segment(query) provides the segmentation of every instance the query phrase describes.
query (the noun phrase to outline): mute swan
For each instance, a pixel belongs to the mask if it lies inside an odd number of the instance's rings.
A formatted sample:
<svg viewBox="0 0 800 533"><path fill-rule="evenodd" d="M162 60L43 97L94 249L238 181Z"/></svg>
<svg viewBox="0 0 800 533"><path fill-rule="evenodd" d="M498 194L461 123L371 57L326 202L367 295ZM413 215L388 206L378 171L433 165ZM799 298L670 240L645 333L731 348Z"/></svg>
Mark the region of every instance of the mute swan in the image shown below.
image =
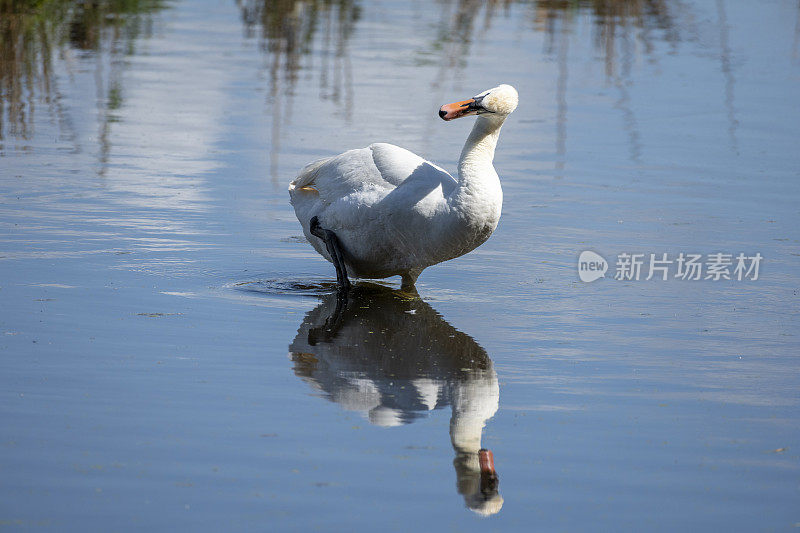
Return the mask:
<svg viewBox="0 0 800 533"><path fill-rule="evenodd" d="M306 166L289 186L291 202L308 241L321 255L335 265L339 289L347 289L350 285L348 275L365 278L383 278L400 274L403 288L411 288L425 267L464 255L486 241L496 228L501 214L502 190L498 176L492 164L500 129L507 116L517 107L518 93L511 85L499 85L469 99L441 106L439 116L447 121L470 115L479 115L460 155L457 180L438 166L402 148L387 143L378 143L314 162Z"/></svg>

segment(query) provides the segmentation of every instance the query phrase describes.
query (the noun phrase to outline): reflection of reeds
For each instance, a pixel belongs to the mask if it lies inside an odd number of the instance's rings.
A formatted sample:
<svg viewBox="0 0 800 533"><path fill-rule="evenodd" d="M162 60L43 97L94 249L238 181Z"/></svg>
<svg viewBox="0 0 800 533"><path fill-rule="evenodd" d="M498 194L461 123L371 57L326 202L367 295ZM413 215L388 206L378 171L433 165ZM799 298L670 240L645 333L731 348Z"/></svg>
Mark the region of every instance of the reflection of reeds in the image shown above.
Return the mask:
<svg viewBox="0 0 800 533"><path fill-rule="evenodd" d="M679 27L675 21L674 11L680 7L679 1L662 0L536 0L533 9L533 27L544 32L548 35L551 52L555 47L556 35L561 32L571 32L577 15L588 12L591 16L595 30L594 38L595 46L603 52L607 75L611 77L615 71L617 60L618 41L629 37L631 27L640 30L638 36L646 54L653 50L653 32L660 31L659 39L673 44L680 40Z"/></svg>
<svg viewBox="0 0 800 533"><path fill-rule="evenodd" d="M145 20L141 15L162 7L163 0L96 0L89 2L72 2L65 0L0 0L0 141L7 136L29 140L32 136L34 114L38 103L45 103L54 119L61 125L65 120L58 106L58 94L53 66L55 54L74 49L97 53L101 52L105 42L125 45L113 47L119 54L130 53L133 41L145 30ZM108 94L102 97L110 106L118 105L120 96L119 84L110 83Z"/></svg>
<svg viewBox="0 0 800 533"><path fill-rule="evenodd" d="M594 47L602 51L606 75L620 96L614 106L622 113L623 127L627 134L631 161L641 163L642 147L636 117L631 107L628 87L636 44L640 44L646 56L652 55L654 38L675 45L681 38L673 11L680 8L680 1L656 0L537 0L533 8L533 26L547 35L546 53L557 56L559 69L557 128L557 155L556 170L559 175L563 172L566 159L566 110L567 106L566 91L569 37L580 15L587 14L591 17L594 30Z"/></svg>
<svg viewBox="0 0 800 533"><path fill-rule="evenodd" d="M437 0L441 10L436 39L430 46L433 51L441 55L440 71L433 85L439 86L446 77L448 71L457 71L465 67L471 46L475 38L481 35L490 29L492 22L499 8L508 8L516 0Z"/></svg>
<svg viewBox="0 0 800 533"><path fill-rule="evenodd" d="M36 106L36 93L44 95L43 101L50 104L52 91L52 62L53 50L58 47L63 39L63 27L58 21L63 20L67 5L61 2L21 2L2 0L0 4L0 140L7 135L28 139L30 135L31 126Z"/></svg>
<svg viewBox="0 0 800 533"><path fill-rule="evenodd" d="M320 45L322 49L317 51L324 59L321 77L325 85L329 73L327 60L332 57L338 60L345 58L347 41L360 14L360 7L352 0L238 0L242 18L248 36L260 38L263 51L269 55L269 66L273 93L283 90L290 93L294 90L302 64L302 57L312 53L320 26L324 26ZM341 93L341 87L335 84L330 97L337 99ZM336 80L341 76L333 65L333 75Z"/></svg>
<svg viewBox="0 0 800 533"><path fill-rule="evenodd" d="M732 54L729 42L729 31L725 6L722 0L716 2L720 35L720 46L721 52L720 56L721 70L725 79L725 103L727 111L729 126L728 130L730 139L730 147L732 152L738 154L738 143L737 134L738 120L736 117L736 111L734 103L735 83L731 58Z"/></svg>
<svg viewBox="0 0 800 533"><path fill-rule="evenodd" d="M800 48L800 2L798 2L798 12L797 19L795 25L795 29L794 40L792 48L792 56L793 60L797 60L800 55L798 52Z"/></svg>
<svg viewBox="0 0 800 533"><path fill-rule="evenodd" d="M281 126L290 119L291 103L303 65L304 56L321 56L319 76L321 98L329 99L338 104L344 99L345 108L352 106L352 74L346 45L360 14L360 8L355 0L237 0L247 35L260 38L262 49L267 56L270 85L268 98L273 110L271 144L271 172L273 179L277 179L277 157L280 145Z"/></svg>
<svg viewBox="0 0 800 533"><path fill-rule="evenodd" d="M472 42L490 27L493 19L501 9L508 10L514 5L519 9L529 9L532 29L545 34L545 53L556 58L558 65L556 88L557 95L556 170L559 175L563 173L566 157L567 86L570 37L580 18L587 17L592 21L594 32L594 46L603 53L606 76L620 93L616 106L623 115L624 126L629 138L631 160L640 162L641 148L636 119L630 107L630 99L627 87L636 43L640 44L646 55L652 54L655 38L675 45L681 37L674 12L683 8L680 0L507 0L438 0L441 12L436 39L430 47L440 58L440 69L433 86L440 86L444 80L455 78L467 65Z"/></svg>
<svg viewBox="0 0 800 533"><path fill-rule="evenodd" d="M523 0L438 0L441 12L436 39L431 46L434 51L442 51L443 68L456 70L465 66L471 44L476 36L490 28L493 19L499 10L510 8L513 4L530 5L534 29L545 32L548 37L548 52L556 52L559 32L570 31L577 14L590 13L596 29L595 45L604 52L608 74L612 75L616 57L616 42L620 37L620 29L632 26L641 30L641 38L647 53L652 49L651 33L656 30L662 31L661 39L670 42L677 42L680 36L678 27L674 19L673 9L680 7L680 1L660 0L537 0L530 2Z"/></svg>

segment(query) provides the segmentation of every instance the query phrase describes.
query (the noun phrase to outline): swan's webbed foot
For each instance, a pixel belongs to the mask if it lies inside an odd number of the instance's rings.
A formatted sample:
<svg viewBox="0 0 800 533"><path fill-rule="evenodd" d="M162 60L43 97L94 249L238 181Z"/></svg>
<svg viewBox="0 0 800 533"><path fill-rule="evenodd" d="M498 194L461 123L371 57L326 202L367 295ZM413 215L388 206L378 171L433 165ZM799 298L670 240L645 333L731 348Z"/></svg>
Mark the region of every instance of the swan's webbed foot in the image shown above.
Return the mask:
<svg viewBox="0 0 800 533"><path fill-rule="evenodd" d="M337 284L340 291L346 291L350 289L351 285L349 281L343 257L341 245L335 233L330 230L324 229L320 224L317 216L313 216L310 221L310 230L311 234L321 239L325 242L326 248L331 258L336 270L337 276Z"/></svg>

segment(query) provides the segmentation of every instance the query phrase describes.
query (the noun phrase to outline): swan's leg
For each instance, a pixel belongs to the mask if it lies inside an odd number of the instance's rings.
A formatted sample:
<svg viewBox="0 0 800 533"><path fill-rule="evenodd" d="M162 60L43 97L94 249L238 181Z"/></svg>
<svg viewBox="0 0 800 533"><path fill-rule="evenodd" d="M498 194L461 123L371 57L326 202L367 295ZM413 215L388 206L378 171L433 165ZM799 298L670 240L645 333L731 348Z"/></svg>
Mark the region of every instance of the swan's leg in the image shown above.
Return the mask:
<svg viewBox="0 0 800 533"><path fill-rule="evenodd" d="M347 274L341 249L341 245L336 235L333 231L325 229L321 227L317 216L313 216L310 221L310 232L315 236L323 240L337 272L337 283L340 289L347 290L351 287Z"/></svg>
<svg viewBox="0 0 800 533"><path fill-rule="evenodd" d="M339 291L337 295L336 304L334 312L327 318L322 326L314 327L309 329L307 338L310 346L315 346L320 342L330 343L338 334L344 324L343 320L344 312L348 304L347 292L343 291Z"/></svg>
<svg viewBox="0 0 800 533"><path fill-rule="evenodd" d="M415 284L416 280L419 275L419 272L408 272L401 275L401 290L412 292L416 292Z"/></svg>

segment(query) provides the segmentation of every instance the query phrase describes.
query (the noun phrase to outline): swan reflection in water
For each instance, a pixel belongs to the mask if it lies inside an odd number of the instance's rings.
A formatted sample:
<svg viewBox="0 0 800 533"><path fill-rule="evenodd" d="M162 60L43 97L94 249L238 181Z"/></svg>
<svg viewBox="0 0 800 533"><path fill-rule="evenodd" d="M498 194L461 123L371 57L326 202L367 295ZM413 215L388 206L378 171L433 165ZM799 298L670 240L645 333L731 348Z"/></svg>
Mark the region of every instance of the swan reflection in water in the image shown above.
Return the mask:
<svg viewBox="0 0 800 533"><path fill-rule="evenodd" d="M450 437L455 453L454 465L457 477L457 488L469 509L483 515L496 514L501 508L504 500L498 491L499 481L494 468L492 452L481 447L482 429L498 409L499 391L497 376L488 354L472 338L452 327L431 307L417 296L391 290L383 286L361 283L343 300L335 294L326 295L319 306L308 313L289 349L295 374L345 409L360 412L373 424L386 427L411 423L433 409L451 406Z"/></svg>

